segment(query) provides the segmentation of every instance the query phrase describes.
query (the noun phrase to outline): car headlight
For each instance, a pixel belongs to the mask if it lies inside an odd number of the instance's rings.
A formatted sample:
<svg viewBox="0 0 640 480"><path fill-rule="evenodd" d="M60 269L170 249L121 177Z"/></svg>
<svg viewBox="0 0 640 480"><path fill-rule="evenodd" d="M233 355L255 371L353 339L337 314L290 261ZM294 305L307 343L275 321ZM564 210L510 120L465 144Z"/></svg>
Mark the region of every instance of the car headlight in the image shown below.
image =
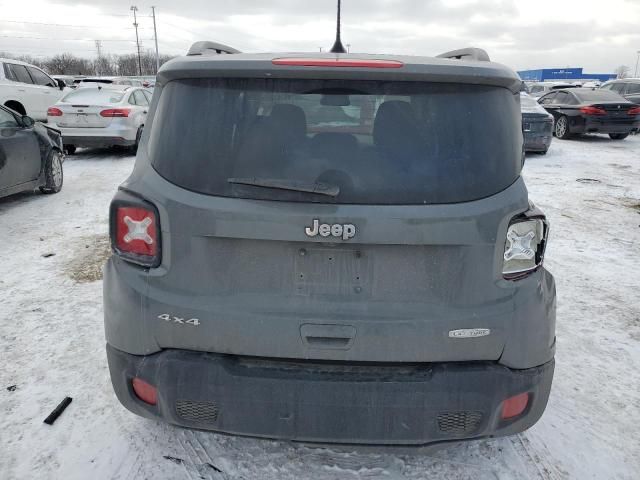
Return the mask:
<svg viewBox="0 0 640 480"><path fill-rule="evenodd" d="M503 257L503 278L510 280L516 280L526 276L534 271L542 265L548 232L548 225L544 216L533 218L526 216L518 217L514 218L508 228L506 238Z"/></svg>

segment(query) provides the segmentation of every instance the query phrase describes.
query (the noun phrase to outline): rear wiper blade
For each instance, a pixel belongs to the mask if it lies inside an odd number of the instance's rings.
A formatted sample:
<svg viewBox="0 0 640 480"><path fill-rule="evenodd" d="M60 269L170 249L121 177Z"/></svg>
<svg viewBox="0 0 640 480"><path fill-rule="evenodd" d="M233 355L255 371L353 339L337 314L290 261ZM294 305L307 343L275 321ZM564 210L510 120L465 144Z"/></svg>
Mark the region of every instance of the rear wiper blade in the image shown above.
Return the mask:
<svg viewBox="0 0 640 480"><path fill-rule="evenodd" d="M339 186L318 182L312 183L293 180L283 179L257 178L255 177L248 177L244 178L228 178L227 183L278 189L310 193L335 197L339 194L340 190Z"/></svg>

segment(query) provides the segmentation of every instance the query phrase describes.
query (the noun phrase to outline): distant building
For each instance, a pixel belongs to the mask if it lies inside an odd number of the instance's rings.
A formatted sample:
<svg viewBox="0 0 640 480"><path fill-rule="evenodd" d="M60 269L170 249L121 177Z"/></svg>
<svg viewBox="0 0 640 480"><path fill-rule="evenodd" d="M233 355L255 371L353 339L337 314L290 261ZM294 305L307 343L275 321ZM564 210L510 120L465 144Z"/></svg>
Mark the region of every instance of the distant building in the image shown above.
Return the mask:
<svg viewBox="0 0 640 480"><path fill-rule="evenodd" d="M557 69L542 69L518 71L518 73L523 81L535 81L539 82L546 81L592 81L597 80L603 82L617 77L615 73L607 74L583 73L583 68L561 68Z"/></svg>

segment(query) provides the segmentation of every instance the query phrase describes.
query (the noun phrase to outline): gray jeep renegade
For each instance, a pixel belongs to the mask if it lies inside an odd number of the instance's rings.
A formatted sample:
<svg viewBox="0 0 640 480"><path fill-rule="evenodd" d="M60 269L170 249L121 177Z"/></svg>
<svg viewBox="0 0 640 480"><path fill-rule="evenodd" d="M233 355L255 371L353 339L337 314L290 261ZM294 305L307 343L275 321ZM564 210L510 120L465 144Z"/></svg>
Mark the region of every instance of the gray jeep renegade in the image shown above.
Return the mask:
<svg viewBox="0 0 640 480"><path fill-rule="evenodd" d="M243 54L223 45L200 41L184 56L162 66L133 173L119 188L110 209L110 232L114 254L105 267L104 306L108 361L113 385L121 404L136 414L182 426L236 434L311 442L410 445L515 434L532 426L545 410L554 371L555 329L555 287L553 277L542 265L549 227L544 215L530 203L521 174L523 151L520 105L521 80L512 70L491 61L482 49L464 49L433 57L350 54Z"/></svg>

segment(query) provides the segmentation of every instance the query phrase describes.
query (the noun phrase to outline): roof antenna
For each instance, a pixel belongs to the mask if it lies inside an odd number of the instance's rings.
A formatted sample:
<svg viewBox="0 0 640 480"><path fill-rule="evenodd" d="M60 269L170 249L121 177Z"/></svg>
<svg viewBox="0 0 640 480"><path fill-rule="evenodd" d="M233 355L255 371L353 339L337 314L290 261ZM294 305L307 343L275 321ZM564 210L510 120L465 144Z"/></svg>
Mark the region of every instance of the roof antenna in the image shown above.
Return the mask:
<svg viewBox="0 0 640 480"><path fill-rule="evenodd" d="M337 22L336 39L334 44L330 52L333 53L347 53L347 52L341 41L341 0L338 0L337 11Z"/></svg>

